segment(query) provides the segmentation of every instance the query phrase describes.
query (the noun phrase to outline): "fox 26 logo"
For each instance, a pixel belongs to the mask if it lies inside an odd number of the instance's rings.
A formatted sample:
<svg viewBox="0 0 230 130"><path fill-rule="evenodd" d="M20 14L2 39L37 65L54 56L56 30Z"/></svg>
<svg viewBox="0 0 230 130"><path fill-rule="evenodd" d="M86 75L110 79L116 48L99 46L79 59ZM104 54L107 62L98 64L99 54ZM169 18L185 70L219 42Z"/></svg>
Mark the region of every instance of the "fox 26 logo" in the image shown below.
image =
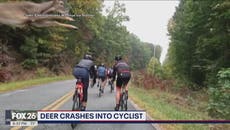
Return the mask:
<svg viewBox="0 0 230 130"><path fill-rule="evenodd" d="M11 121L37 121L37 111L25 110L27 111L12 110L11 111Z"/></svg>

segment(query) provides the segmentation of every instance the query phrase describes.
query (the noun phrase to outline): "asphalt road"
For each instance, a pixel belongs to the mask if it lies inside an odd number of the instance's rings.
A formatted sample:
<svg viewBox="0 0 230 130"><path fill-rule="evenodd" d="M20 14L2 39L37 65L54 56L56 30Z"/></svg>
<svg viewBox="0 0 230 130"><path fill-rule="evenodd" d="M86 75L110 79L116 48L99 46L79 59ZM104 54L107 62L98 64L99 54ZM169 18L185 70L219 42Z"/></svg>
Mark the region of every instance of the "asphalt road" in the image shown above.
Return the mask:
<svg viewBox="0 0 230 130"><path fill-rule="evenodd" d="M35 127L12 127L5 125L5 110L19 109L20 110L71 110L72 102L72 93L74 89L75 80L68 80L66 81L56 82L43 85L34 86L30 88L0 94L0 130L59 130L71 130L70 124L40 124ZM104 93L102 97L98 98L98 88L95 86L92 88L89 87L88 92L88 101L87 110L114 110L115 100L115 93L109 93L109 87L106 88ZM129 124L123 123L109 124L107 123L103 124L99 124L91 123L87 124L79 124L74 130L157 130L150 124ZM129 101L128 106L128 110L136 110Z"/></svg>

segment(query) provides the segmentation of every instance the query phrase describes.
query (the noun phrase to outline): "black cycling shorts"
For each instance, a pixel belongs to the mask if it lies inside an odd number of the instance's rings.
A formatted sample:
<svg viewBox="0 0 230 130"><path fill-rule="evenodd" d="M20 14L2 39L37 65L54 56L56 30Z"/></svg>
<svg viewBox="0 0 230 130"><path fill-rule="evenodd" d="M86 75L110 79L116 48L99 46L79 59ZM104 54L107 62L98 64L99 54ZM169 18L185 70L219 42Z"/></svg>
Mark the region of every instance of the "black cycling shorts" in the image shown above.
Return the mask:
<svg viewBox="0 0 230 130"><path fill-rule="evenodd" d="M106 78L106 76L100 76L97 78L101 79L102 82L104 82Z"/></svg>
<svg viewBox="0 0 230 130"><path fill-rule="evenodd" d="M117 77L116 85L117 87L121 87L122 85L126 86L128 83L131 77L131 76L127 77Z"/></svg>
<svg viewBox="0 0 230 130"><path fill-rule="evenodd" d="M107 75L107 76L110 80L113 76L111 75Z"/></svg>

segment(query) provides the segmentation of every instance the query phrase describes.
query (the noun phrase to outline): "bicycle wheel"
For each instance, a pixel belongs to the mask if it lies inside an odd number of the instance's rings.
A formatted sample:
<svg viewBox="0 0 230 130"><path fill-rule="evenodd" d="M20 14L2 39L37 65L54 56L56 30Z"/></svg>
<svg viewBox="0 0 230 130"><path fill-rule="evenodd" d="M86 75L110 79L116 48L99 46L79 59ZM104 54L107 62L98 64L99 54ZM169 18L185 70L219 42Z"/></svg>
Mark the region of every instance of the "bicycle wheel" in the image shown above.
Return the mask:
<svg viewBox="0 0 230 130"><path fill-rule="evenodd" d="M81 105L80 101L80 97L75 93L77 92L75 92L73 100L72 110L80 110ZM73 129L77 126L77 123L71 123L72 130Z"/></svg>
<svg viewBox="0 0 230 130"><path fill-rule="evenodd" d="M71 124L72 129L75 129L77 125L78 124L72 123Z"/></svg>
<svg viewBox="0 0 230 130"><path fill-rule="evenodd" d="M124 107L123 103L124 105L123 98L123 92L120 97L120 103L119 101L120 105L120 110L123 111Z"/></svg>
<svg viewBox="0 0 230 130"><path fill-rule="evenodd" d="M99 97L103 96L102 95L101 85L99 85Z"/></svg>
<svg viewBox="0 0 230 130"><path fill-rule="evenodd" d="M81 107L80 101L80 97L78 95L77 96L75 92L72 108L72 110L80 110L80 105Z"/></svg>
<svg viewBox="0 0 230 130"><path fill-rule="evenodd" d="M111 82L109 83L111 88L110 92L112 93L114 89L113 84Z"/></svg>
<svg viewBox="0 0 230 130"><path fill-rule="evenodd" d="M112 85L111 86L110 93L112 93L113 92Z"/></svg>
<svg viewBox="0 0 230 130"><path fill-rule="evenodd" d="M123 94L123 100L124 110L127 111L128 106L127 105L128 101L127 100L127 93L125 91Z"/></svg>
<svg viewBox="0 0 230 130"><path fill-rule="evenodd" d="M120 100L120 105L121 111L127 111L127 101L126 94L124 91L121 95Z"/></svg>

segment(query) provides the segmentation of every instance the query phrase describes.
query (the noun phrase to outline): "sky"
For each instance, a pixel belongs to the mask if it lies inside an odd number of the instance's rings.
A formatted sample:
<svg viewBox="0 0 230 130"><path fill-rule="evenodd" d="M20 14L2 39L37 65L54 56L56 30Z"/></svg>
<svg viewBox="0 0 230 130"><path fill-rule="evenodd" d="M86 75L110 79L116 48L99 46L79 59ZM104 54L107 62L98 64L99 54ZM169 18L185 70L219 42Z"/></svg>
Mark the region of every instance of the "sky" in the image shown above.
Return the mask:
<svg viewBox="0 0 230 130"><path fill-rule="evenodd" d="M162 63L167 53L169 42L169 38L167 29L167 25L169 20L173 15L175 11L176 6L178 6L179 2L180 1L174 0L123 0L118 2L123 3L124 3L126 8L126 15L128 15L130 19L129 23L128 21L123 23L127 28L129 32L133 33L139 37L141 41L160 45L163 49L160 60L161 62ZM109 8L107 7L112 7L114 1L112 0L105 0L104 5L105 5L104 9Z"/></svg>

